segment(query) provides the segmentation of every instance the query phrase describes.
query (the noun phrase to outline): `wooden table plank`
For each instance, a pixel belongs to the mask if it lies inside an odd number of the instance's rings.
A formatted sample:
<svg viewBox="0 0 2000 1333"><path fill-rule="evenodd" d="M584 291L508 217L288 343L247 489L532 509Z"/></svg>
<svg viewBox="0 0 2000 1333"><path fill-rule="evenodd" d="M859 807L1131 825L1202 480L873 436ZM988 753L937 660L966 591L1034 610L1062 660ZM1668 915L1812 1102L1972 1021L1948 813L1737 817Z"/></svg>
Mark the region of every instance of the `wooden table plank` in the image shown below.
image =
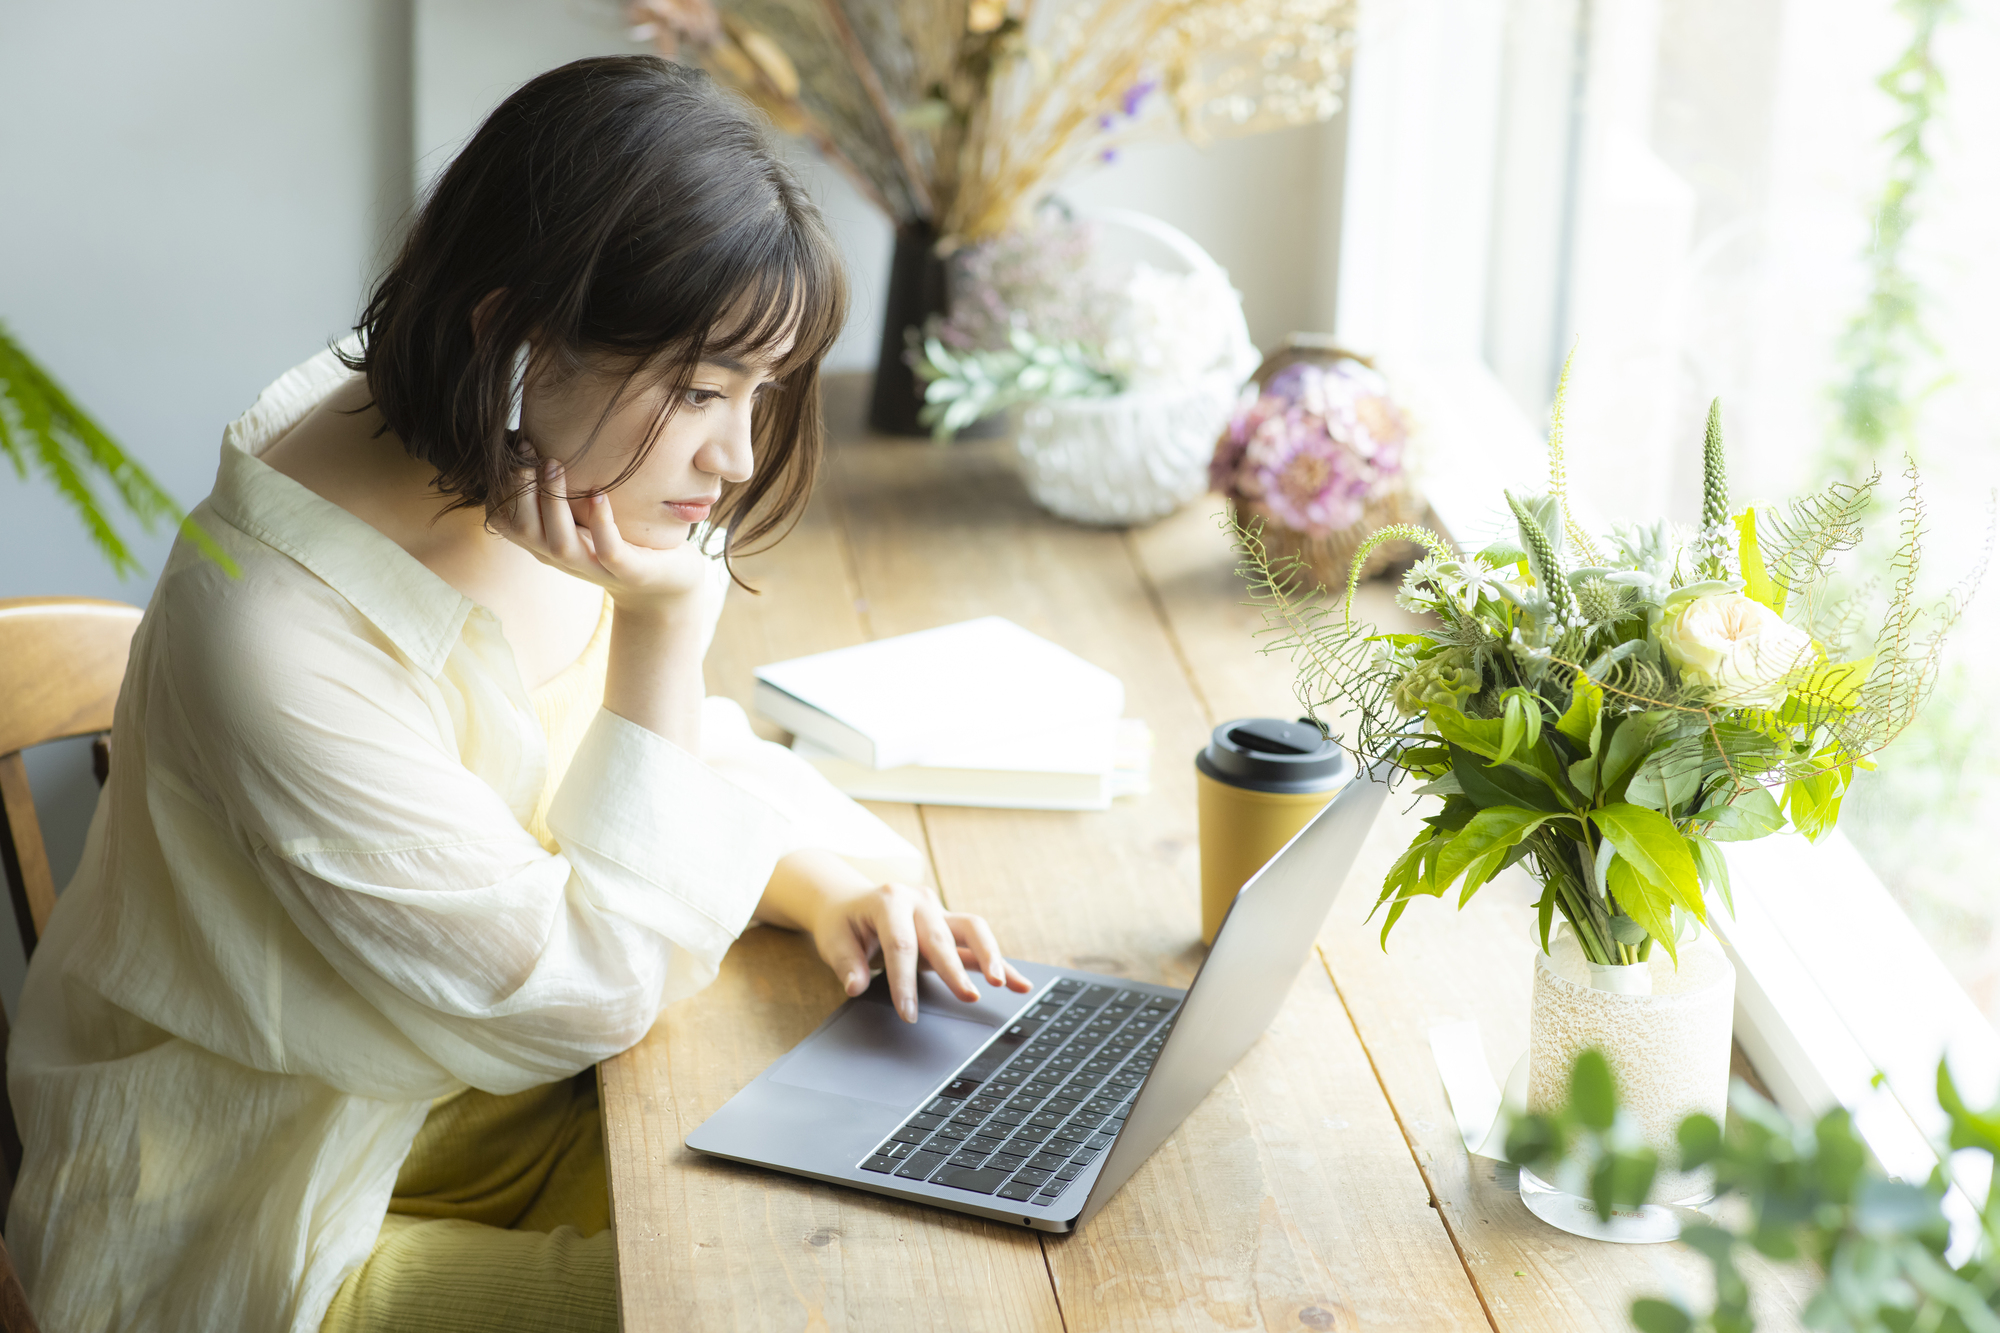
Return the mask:
<svg viewBox="0 0 2000 1333"><path fill-rule="evenodd" d="M1513 1168L1465 1153L1427 1043L1430 1026L1461 1020L1478 1021L1498 1081L1526 1044L1534 946L1530 933L1532 891L1525 875L1516 871L1482 890L1463 913L1437 903L1419 903L1402 918L1385 954L1375 928L1363 922L1387 867L1415 831L1406 803L1392 802L1375 828L1321 935L1322 954L1476 1284L1499 1329L1620 1329L1632 1298L1680 1286L1697 1293L1705 1288L1705 1264L1683 1246L1618 1246L1580 1240L1540 1223L1519 1202ZM1282 657L1258 655L1250 641L1262 618L1244 600L1228 539L1216 525L1213 506L1197 505L1131 537L1134 550L1205 694L1221 716L1287 715L1292 670ZM1799 1270L1758 1266L1753 1273L1761 1328L1793 1327L1810 1282ZM1395 607L1387 584L1364 586L1356 614L1382 625L1401 625L1410 618Z"/></svg>
<svg viewBox="0 0 2000 1333"><path fill-rule="evenodd" d="M876 633L893 634L981 614L1002 613L1115 672L1127 683L1129 711L1149 721L1159 746L1152 794L1091 815L929 808L924 813L940 883L955 906L987 915L1015 955L1181 985L1200 962L1192 758L1210 727L1121 536L1068 526L1032 510L998 447L858 443L840 449L831 482L846 510L858 582ZM1226 1328L1482 1328L1488 1326L1324 970L1308 969L1268 1036L1080 1235L1045 1243L1070 1333L1099 1329Z"/></svg>
<svg viewBox="0 0 2000 1333"><path fill-rule="evenodd" d="M682 1146L685 1135L831 1013L846 998L803 936L758 927L732 947L713 986L668 1010L646 1041L599 1068L619 1263L622 1325L626 1330L903 1329L966 1327L968 1293L977 1296L977 1327L1024 1330L1061 1329L1053 1288L1036 1236L1026 1231L700 1156ZM868 636L846 574L840 528L831 506L815 502L798 531L768 555L744 562L744 573L765 595L733 592L708 660L709 689L748 704L752 664L861 641ZM910 806L872 805L898 831L924 848L921 820Z"/></svg>

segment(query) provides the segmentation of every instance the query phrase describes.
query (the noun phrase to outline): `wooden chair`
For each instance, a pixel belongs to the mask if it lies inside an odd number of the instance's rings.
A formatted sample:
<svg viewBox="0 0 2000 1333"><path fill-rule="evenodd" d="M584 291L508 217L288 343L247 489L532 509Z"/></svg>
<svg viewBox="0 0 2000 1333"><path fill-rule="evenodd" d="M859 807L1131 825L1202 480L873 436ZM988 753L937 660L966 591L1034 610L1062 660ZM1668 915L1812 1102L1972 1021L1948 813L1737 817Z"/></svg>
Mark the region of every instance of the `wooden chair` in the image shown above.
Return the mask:
<svg viewBox="0 0 2000 1333"><path fill-rule="evenodd" d="M110 755L107 735L141 610L123 603L88 599L32 598L0 600L0 857L25 956L32 956L55 901L56 891L20 751L50 741L93 735L94 770L100 785L108 778ZM0 1059L0 1163L4 1163L4 1180L0 1180L0 1218L3 1214L20 1167L22 1148L15 1119L4 1089L4 1059ZM4 1246L0 1246L0 1331L25 1333L36 1328ZM0 1049L9 1035L4 1016L0 1016Z"/></svg>

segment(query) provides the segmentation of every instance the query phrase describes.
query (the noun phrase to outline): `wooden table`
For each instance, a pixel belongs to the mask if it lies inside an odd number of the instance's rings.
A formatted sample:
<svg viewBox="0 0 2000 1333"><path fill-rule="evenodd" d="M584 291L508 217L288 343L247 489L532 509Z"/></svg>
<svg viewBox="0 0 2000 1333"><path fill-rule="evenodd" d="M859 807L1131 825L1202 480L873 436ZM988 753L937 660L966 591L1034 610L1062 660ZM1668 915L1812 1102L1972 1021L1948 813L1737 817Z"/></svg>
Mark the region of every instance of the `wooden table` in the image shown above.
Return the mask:
<svg viewBox="0 0 2000 1333"><path fill-rule="evenodd" d="M1389 858L1410 837L1409 813L1394 806L1384 815L1272 1029L1081 1233L1060 1238L699 1156L682 1139L770 1062L817 1026L845 998L803 937L760 927L744 935L707 991L668 1009L647 1040L600 1069L624 1326L627 1330L1232 1329L1623 1329L1632 1298L1672 1286L1702 1292L1705 1266L1681 1245L1622 1247L1577 1240L1537 1222L1519 1202L1510 1170L1463 1151L1426 1039L1433 1024L1476 1019L1498 1079L1525 1044L1532 954L1525 882L1495 883L1460 914L1433 903L1409 911L1384 954L1364 919ZM861 432L859 384L835 381L827 405L839 440L804 522L777 550L742 565L763 596L734 595L708 659L708 689L749 703L752 665L987 614L1003 614L1118 674L1158 742L1151 794L1086 814L872 805L929 857L935 884L951 907L986 915L1011 955L1181 986L1201 961L1193 758L1218 720L1296 713L1286 663L1258 655L1229 543L1208 500L1135 533L1093 530L1058 521L1031 506L999 442L938 448ZM1757 1278L1767 1328L1790 1325L1805 1285L1800 1274L1763 1272ZM1374 590L1373 616L1398 616L1385 590Z"/></svg>

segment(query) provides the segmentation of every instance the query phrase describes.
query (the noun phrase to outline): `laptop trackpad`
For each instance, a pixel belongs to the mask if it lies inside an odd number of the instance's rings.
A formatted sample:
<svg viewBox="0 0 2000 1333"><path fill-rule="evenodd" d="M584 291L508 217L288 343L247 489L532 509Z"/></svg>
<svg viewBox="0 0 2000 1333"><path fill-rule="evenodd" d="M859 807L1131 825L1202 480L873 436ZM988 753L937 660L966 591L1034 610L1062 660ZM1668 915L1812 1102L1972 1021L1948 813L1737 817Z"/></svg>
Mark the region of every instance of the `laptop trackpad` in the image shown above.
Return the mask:
<svg viewBox="0 0 2000 1333"><path fill-rule="evenodd" d="M773 1082L904 1108L913 1106L994 1034L993 1026L922 1009L917 1025L905 1024L887 1004L851 1001L827 1027L797 1048L767 1076Z"/></svg>

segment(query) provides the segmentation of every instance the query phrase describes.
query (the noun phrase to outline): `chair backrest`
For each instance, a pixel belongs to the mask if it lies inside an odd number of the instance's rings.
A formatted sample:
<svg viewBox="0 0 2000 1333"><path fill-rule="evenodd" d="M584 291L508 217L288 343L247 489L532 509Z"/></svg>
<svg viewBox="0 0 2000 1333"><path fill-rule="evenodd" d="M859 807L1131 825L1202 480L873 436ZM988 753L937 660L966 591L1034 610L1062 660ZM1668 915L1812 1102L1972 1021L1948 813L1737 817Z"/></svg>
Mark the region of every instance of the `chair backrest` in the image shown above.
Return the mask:
<svg viewBox="0 0 2000 1333"><path fill-rule="evenodd" d="M31 598L0 600L0 857L25 956L31 956L53 909L56 892L21 753L22 749L52 741L96 734L94 764L100 784L109 776L109 749L102 733L108 733L141 609L123 603L90 599ZM0 1056L0 1160L4 1160L5 1180L0 1182L0 1217L19 1169L21 1148L17 1127L4 1087L4 1056ZM0 1016L0 1052L8 1035L4 1016Z"/></svg>

